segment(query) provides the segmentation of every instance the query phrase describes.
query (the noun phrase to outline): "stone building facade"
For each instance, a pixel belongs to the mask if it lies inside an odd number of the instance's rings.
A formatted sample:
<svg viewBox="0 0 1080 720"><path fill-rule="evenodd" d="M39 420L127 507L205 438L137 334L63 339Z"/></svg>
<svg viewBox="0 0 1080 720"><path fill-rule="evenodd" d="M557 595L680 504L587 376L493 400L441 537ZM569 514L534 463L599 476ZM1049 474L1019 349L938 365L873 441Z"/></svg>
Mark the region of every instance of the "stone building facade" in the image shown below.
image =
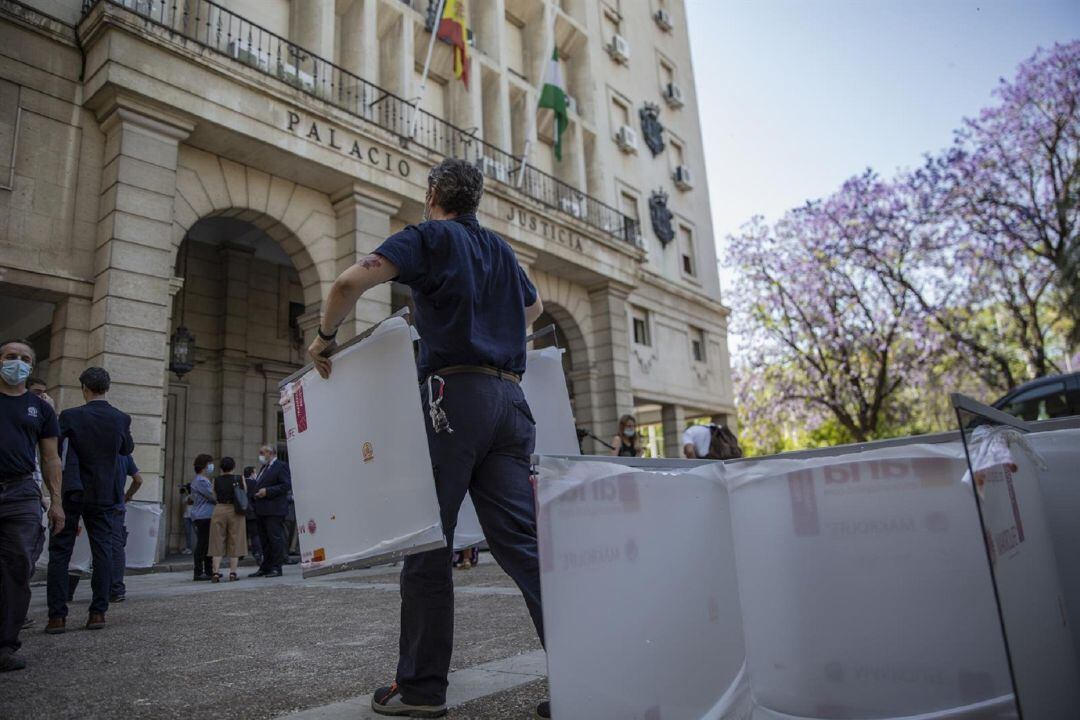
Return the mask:
<svg viewBox="0 0 1080 720"><path fill-rule="evenodd" d="M429 81L421 87L430 13L428 0L0 0L0 335L30 337L42 360L39 369L62 408L80 403L77 375L89 364L105 366L114 377L113 402L133 416L137 460L147 481L145 497L165 502L168 550L181 545L180 484L189 478L191 461L200 451L250 464L260 443L280 436L276 383L299 366L335 276L391 233L420 219L428 167L450 154L476 162L488 177L480 221L507 238L539 290L548 311L536 326L557 325L578 424L608 438L625 412L660 428L670 455L688 419L733 416L725 310L721 303L685 14L681 0L471 0L470 87L453 78L451 48L436 42ZM554 122L550 111L535 112L539 82L554 44L572 102L561 162L553 156ZM361 300L343 332L349 337L407 302L407 290L385 285ZM180 377L168 371L170 340L182 325L195 337L194 369Z"/></svg>

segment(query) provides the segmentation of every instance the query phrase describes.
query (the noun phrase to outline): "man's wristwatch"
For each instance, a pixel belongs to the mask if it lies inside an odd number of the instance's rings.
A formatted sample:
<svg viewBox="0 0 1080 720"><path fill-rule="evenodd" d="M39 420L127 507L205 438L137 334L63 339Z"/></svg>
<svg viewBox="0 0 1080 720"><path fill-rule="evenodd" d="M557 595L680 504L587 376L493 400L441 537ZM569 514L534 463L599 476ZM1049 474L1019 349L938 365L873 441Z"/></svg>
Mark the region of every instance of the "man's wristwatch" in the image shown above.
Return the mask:
<svg viewBox="0 0 1080 720"><path fill-rule="evenodd" d="M321 325L317 327L317 333L319 338L327 342L333 341L336 337L337 333L337 328L332 333L328 334L324 334L321 329Z"/></svg>

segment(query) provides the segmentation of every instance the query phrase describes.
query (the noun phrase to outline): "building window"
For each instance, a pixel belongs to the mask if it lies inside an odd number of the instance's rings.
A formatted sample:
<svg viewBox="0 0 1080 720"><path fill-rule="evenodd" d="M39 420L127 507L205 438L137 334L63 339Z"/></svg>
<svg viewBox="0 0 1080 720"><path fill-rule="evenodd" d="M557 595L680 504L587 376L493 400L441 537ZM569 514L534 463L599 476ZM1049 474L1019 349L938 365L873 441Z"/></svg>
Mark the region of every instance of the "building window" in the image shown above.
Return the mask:
<svg viewBox="0 0 1080 720"><path fill-rule="evenodd" d="M692 277L696 277L696 262L692 232L690 228L684 225L679 225L678 231L680 255L681 259L681 268L684 275Z"/></svg>
<svg viewBox="0 0 1080 720"><path fill-rule="evenodd" d="M673 163L677 167L685 165L684 156L684 150L681 141L669 135L669 147Z"/></svg>
<svg viewBox="0 0 1080 720"><path fill-rule="evenodd" d="M706 352L705 335L703 330L699 328L691 327L690 330L692 356L694 361L700 363L706 362Z"/></svg>
<svg viewBox="0 0 1080 720"><path fill-rule="evenodd" d="M652 346L649 325L648 311L641 308L634 307L632 310L632 319L633 339L635 344L646 346Z"/></svg>
<svg viewBox="0 0 1080 720"><path fill-rule="evenodd" d="M507 13L505 20L506 56L506 63L508 70L520 77L525 78L525 48L523 23Z"/></svg>
<svg viewBox="0 0 1080 720"><path fill-rule="evenodd" d="M661 56L658 63L660 76L661 90L666 93L669 85L676 84L676 80L674 64L666 58Z"/></svg>
<svg viewBox="0 0 1080 720"><path fill-rule="evenodd" d="M616 133L621 126L630 126L630 103L619 96L612 95L612 124Z"/></svg>

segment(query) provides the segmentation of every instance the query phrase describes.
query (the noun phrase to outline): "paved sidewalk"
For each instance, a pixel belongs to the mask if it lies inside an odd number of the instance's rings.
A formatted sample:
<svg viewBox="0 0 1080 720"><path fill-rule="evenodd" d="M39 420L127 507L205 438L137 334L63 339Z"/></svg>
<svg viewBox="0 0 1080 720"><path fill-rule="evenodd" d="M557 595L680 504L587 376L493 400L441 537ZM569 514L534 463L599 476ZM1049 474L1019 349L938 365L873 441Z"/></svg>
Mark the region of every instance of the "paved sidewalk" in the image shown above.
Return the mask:
<svg viewBox="0 0 1080 720"><path fill-rule="evenodd" d="M187 720L222 717L256 719L296 715L307 720L364 718L370 692L392 680L396 659L399 601L396 568L386 567L302 580L298 567L286 567L286 577L215 584L190 582L190 570L133 576L128 581L128 602L111 606L105 631L84 631L90 583L80 583L65 635L47 636L42 631L46 618L44 584L35 584L30 614L38 624L21 635L28 670L0 675L0 718L183 718ZM451 682L452 719L468 720L528 718L544 691L544 659L520 594L487 554L480 568L454 573L457 586L456 643Z"/></svg>

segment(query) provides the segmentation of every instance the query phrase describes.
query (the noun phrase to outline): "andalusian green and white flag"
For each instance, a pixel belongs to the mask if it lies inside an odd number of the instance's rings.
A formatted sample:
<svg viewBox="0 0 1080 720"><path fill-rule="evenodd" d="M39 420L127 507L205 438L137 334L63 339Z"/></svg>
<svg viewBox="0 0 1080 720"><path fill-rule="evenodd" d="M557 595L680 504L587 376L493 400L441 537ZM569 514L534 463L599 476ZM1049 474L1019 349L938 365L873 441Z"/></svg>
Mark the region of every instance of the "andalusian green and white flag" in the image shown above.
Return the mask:
<svg viewBox="0 0 1080 720"><path fill-rule="evenodd" d="M550 108L554 113L556 121L554 150L556 160L561 161L562 157L562 137L568 127L567 102L567 96L560 66L558 62L558 51L556 47L545 72L544 81L538 106L540 108Z"/></svg>

